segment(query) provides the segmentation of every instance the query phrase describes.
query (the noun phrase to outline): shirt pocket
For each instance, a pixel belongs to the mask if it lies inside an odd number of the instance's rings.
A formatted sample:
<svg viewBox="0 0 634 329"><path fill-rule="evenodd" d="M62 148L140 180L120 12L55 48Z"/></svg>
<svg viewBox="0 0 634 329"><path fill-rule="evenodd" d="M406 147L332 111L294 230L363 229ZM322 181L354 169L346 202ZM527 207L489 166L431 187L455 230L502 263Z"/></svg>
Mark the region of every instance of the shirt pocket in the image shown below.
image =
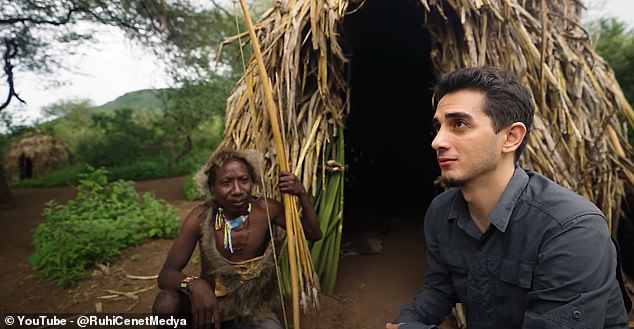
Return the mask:
<svg viewBox="0 0 634 329"><path fill-rule="evenodd" d="M531 262L514 260L506 259L502 259L500 263L498 278L502 282L516 286L525 289L529 289L532 287L533 275L535 263Z"/></svg>

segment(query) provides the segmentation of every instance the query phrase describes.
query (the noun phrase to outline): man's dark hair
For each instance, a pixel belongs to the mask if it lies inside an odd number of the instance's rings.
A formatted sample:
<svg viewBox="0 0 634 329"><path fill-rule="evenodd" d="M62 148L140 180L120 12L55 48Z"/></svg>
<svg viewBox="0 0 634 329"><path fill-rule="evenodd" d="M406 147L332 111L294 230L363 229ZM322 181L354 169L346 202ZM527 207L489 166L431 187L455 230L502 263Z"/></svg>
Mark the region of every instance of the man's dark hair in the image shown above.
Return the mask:
<svg viewBox="0 0 634 329"><path fill-rule="evenodd" d="M515 122L522 122L527 128L526 134L521 144L515 152L515 161L519 159L527 143L533 123L534 109L531 93L514 74L494 67L472 67L457 70L443 75L434 90L434 108L436 108L441 98L447 94L461 90L472 90L484 92L485 96L484 112L492 119L494 131L497 133Z"/></svg>

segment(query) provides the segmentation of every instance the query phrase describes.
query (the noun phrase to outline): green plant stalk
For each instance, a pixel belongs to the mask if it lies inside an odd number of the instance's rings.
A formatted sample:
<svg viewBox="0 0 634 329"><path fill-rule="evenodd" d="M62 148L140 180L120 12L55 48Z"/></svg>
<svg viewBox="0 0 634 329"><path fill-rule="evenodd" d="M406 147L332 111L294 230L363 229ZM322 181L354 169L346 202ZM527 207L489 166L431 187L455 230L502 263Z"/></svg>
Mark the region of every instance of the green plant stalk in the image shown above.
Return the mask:
<svg viewBox="0 0 634 329"><path fill-rule="evenodd" d="M318 202L318 214L320 222L320 228L325 236L314 244L311 249L311 255L320 279L322 292L329 294L333 292L337 274L342 227L344 176L343 172L335 172L326 177L325 187L317 198ZM343 137L340 135L338 139L336 159L338 163L343 163L344 159L344 148Z"/></svg>

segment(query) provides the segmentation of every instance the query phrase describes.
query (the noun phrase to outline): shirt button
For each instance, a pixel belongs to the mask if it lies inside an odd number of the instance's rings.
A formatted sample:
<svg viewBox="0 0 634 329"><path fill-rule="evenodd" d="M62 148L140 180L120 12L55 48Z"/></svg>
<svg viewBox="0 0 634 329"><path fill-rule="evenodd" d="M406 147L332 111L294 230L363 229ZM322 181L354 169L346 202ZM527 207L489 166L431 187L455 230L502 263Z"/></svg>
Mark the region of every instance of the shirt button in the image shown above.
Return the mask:
<svg viewBox="0 0 634 329"><path fill-rule="evenodd" d="M582 312L579 310L574 310L572 313L573 318L576 319L580 319L582 316Z"/></svg>

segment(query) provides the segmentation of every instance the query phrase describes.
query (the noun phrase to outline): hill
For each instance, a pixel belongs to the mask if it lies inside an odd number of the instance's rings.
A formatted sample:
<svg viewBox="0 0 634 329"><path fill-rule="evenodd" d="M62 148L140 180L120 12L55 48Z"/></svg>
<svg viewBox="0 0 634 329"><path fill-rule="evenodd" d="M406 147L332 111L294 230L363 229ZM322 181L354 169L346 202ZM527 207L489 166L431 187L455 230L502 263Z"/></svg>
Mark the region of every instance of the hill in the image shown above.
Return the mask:
<svg viewBox="0 0 634 329"><path fill-rule="evenodd" d="M133 110L150 110L163 112L164 106L164 101L162 97L163 92L170 89L146 89L144 90L140 90L127 93L120 96L114 100L99 106L94 107L94 111L99 112L111 112L117 109L125 108L129 108Z"/></svg>

